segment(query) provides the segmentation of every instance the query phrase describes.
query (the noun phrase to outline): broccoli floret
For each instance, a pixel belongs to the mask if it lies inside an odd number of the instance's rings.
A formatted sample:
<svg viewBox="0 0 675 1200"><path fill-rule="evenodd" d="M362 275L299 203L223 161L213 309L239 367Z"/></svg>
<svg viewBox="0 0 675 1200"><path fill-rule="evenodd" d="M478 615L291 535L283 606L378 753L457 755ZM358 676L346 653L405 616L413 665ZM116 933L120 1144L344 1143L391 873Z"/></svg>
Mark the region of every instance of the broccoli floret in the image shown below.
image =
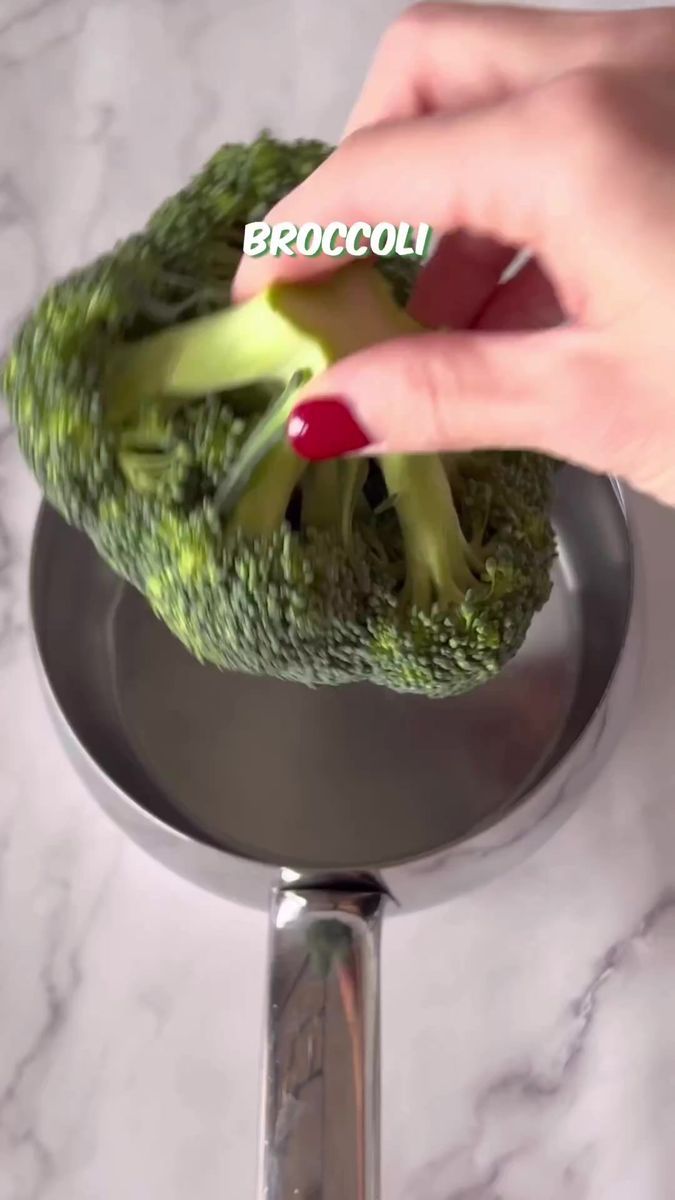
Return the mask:
<svg viewBox="0 0 675 1200"><path fill-rule="evenodd" d="M393 336L422 332L404 309L418 264L411 258L347 265L326 281L300 286L277 285L240 306L230 304L230 287L246 222L257 219L324 160L331 148L317 142L283 143L263 134L250 145L223 146L188 187L161 206L144 229L92 264L52 286L21 328L3 368L3 381L22 450L47 498L71 524L85 531L107 564L144 594L155 612L200 662L317 685L365 681L431 696L456 695L492 677L521 646L534 614L549 598L555 543L550 517L552 462L538 455L523 453L362 457L309 465L295 454L285 437L287 419L306 383L338 358Z"/></svg>
<svg viewBox="0 0 675 1200"><path fill-rule="evenodd" d="M555 552L555 541L549 518L553 463L545 458L522 452L489 453L478 456L460 456L448 465L466 539L472 553L469 568L472 577L460 602L414 606L404 621L395 609L378 624L372 649L382 680L394 689L442 697L463 693L495 676L522 645L533 616L548 600L551 590L550 571Z"/></svg>

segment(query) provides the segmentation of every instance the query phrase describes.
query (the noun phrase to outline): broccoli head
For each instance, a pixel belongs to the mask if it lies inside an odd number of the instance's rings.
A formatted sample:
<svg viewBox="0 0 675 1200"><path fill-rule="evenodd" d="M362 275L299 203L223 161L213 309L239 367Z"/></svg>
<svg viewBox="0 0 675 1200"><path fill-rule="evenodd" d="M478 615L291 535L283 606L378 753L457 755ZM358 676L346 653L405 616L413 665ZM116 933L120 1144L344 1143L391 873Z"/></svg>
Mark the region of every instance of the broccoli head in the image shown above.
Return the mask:
<svg viewBox="0 0 675 1200"><path fill-rule="evenodd" d="M257 219L324 161L331 148L317 141L281 142L264 133L251 144L222 146L191 183L161 206L143 229L91 264L52 285L23 324L3 365L2 380L22 451L46 498L70 524L85 532L108 565L143 594L155 612L198 660L217 667L318 685L368 681L399 691L441 697L465 692L494 676L522 645L532 619L550 595L555 542L550 516L553 462L530 452L372 457L308 464L295 454L285 436L287 420L304 385L337 359L398 334L422 332L404 309L419 263L410 257L349 264L324 281L272 287L241 305L231 304L230 288L247 222Z"/></svg>

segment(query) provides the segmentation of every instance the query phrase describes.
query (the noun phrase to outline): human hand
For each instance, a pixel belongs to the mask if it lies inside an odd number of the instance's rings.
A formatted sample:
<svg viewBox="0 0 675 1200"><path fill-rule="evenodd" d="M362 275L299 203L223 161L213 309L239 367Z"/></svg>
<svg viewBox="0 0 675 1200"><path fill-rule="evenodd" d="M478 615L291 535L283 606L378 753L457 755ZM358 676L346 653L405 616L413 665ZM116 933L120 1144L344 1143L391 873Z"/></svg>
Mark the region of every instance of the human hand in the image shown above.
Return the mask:
<svg viewBox="0 0 675 1200"><path fill-rule="evenodd" d="M670 325L675 291L675 13L665 9L591 14L423 3L406 12L384 37L340 145L326 163L267 215L271 221L426 223L444 236L440 251L423 271L410 309L431 332L388 342L343 360L316 379L304 394L300 418L291 418L299 453L313 443L336 455L355 449L326 419L336 408L320 398L341 399L378 453L505 447L537 449L599 471L611 471L666 502L675 503L675 335ZM348 259L266 257L242 260L235 288L240 299L277 279L303 279L342 266ZM501 274L520 246L535 256L514 280L499 286Z"/></svg>

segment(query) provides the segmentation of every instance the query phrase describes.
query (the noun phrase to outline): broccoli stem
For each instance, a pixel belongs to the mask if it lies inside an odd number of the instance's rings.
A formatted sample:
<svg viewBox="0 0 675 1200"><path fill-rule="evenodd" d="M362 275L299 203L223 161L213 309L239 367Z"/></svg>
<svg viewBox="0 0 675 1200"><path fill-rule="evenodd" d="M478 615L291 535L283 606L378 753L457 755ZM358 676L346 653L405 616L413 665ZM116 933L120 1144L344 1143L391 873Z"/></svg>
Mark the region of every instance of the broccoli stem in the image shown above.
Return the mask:
<svg viewBox="0 0 675 1200"><path fill-rule="evenodd" d="M215 313L185 321L141 339L116 346L110 354L105 373L103 392L105 417L113 425L133 419L144 402L161 399L167 411L212 392L226 391L270 380L284 388L299 370L313 377L335 360L402 332L420 331L420 327L399 308L385 283L374 270L359 263L337 272L327 281L302 285L275 285L247 301Z"/></svg>
<svg viewBox="0 0 675 1200"><path fill-rule="evenodd" d="M209 393L237 388L260 381L275 380L285 383L298 367L320 367L320 348L276 310L268 294L263 293L245 304L181 323L134 342L115 347L108 361L104 386L105 413L110 424L115 425L134 418L144 402L161 400L163 409L172 410Z"/></svg>
<svg viewBox="0 0 675 1200"><path fill-rule="evenodd" d="M301 519L303 528L335 531L345 547L349 547L351 541L354 512L368 470L366 461L354 459L350 460L333 459L310 467L302 481L302 508Z"/></svg>
<svg viewBox="0 0 675 1200"><path fill-rule="evenodd" d="M291 447L285 443L279 443L253 473L243 494L234 507L229 517L228 526L231 531L237 531L251 537L262 537L270 535L282 525L293 491L307 468L307 464L295 454Z"/></svg>
<svg viewBox="0 0 675 1200"><path fill-rule="evenodd" d="M379 461L388 490L393 497L404 538L406 566L406 599L413 607L427 611L435 604L442 608L462 601L466 592L476 581L474 569L480 571L481 565L462 533L449 482L441 460L437 455L381 456Z"/></svg>
<svg viewBox="0 0 675 1200"><path fill-rule="evenodd" d="M341 523L340 530L343 544L348 547L351 543L354 516L368 473L368 465L365 460L354 459L350 460L340 460L340 475L343 500L341 512Z"/></svg>
<svg viewBox="0 0 675 1200"><path fill-rule="evenodd" d="M301 520L304 527L322 530L337 530L341 532L343 519L342 511L344 500L341 484L340 460L334 459L323 463L310 466L303 479L302 488L302 503Z"/></svg>

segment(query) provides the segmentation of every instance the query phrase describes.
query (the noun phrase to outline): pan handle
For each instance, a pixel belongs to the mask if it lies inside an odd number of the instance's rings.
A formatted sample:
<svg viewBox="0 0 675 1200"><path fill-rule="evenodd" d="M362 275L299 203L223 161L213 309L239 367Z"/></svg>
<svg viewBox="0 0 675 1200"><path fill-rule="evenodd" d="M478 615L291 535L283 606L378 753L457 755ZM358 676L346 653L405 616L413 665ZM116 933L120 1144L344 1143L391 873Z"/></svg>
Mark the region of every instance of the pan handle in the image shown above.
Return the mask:
<svg viewBox="0 0 675 1200"><path fill-rule="evenodd" d="M260 1200L379 1200L380 1053L379 1004L379 960L381 921L386 896L381 892L320 889L292 889L273 893L270 937L271 947L263 1101L263 1130L260 1173Z"/></svg>

